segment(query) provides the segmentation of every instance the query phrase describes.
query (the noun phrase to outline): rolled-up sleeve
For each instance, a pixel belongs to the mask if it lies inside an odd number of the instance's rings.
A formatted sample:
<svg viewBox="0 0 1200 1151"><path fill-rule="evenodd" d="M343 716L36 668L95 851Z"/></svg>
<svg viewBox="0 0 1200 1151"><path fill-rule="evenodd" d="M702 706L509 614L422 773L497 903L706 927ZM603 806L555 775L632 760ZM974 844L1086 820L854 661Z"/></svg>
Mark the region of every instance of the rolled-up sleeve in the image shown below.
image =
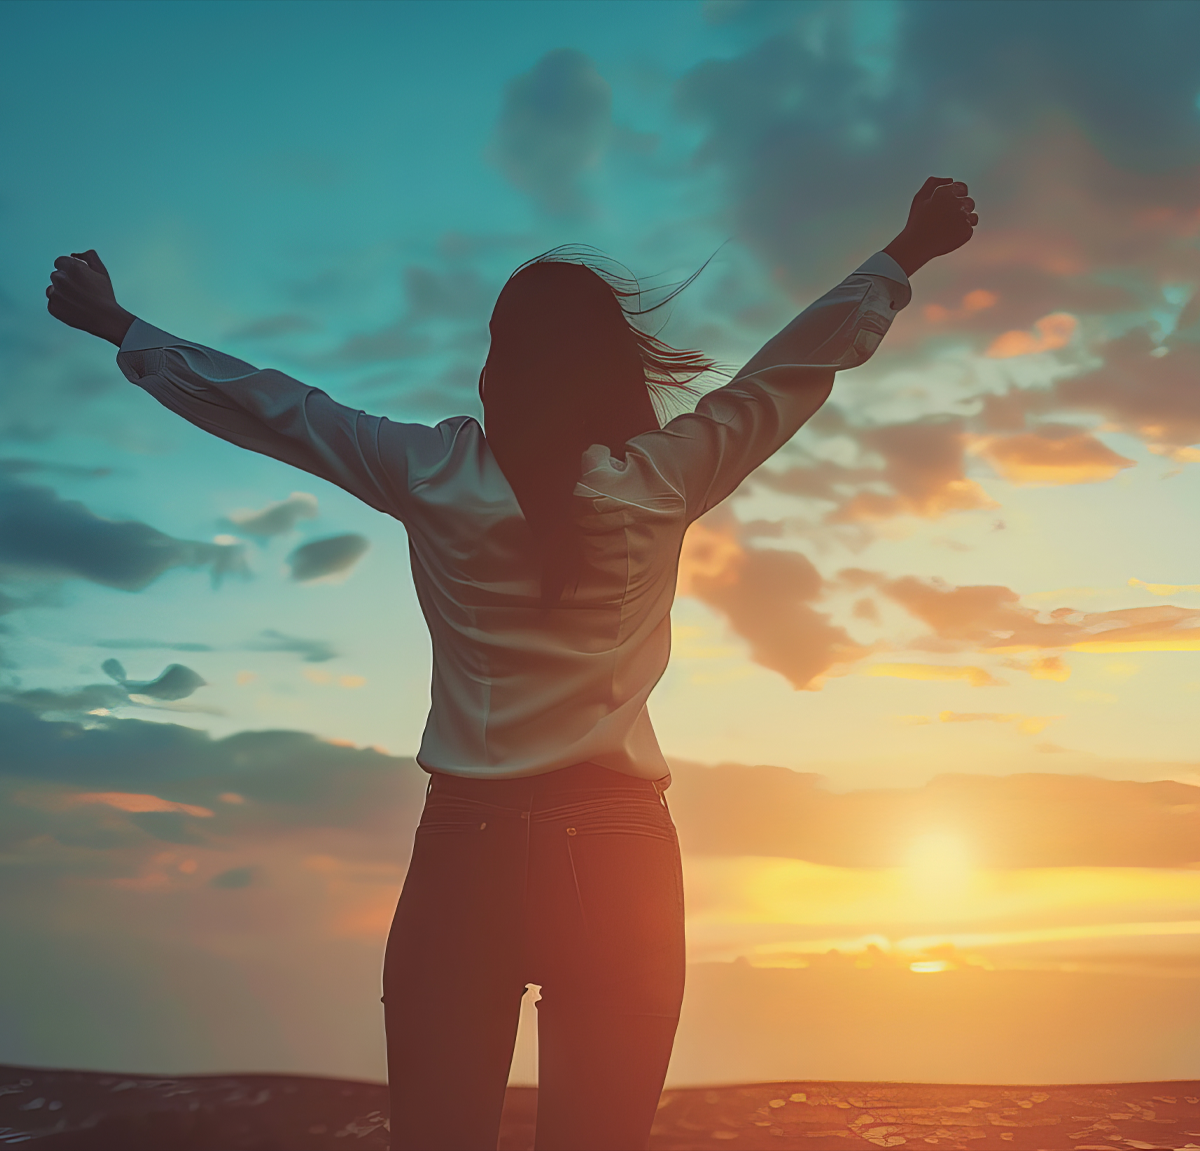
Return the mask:
<svg viewBox="0 0 1200 1151"><path fill-rule="evenodd" d="M661 428L631 440L623 474L640 473L642 484L671 489L685 504L689 521L728 497L748 475L788 441L827 399L835 371L861 366L873 355L895 316L912 299L908 278L893 258L880 251L808 308L758 351L730 383L703 396L694 412L679 416ZM603 489L601 460L592 459L583 479L589 490Z"/></svg>
<svg viewBox="0 0 1200 1151"><path fill-rule="evenodd" d="M273 369L261 370L230 355L175 337L138 319L131 326L117 354L117 363L124 375L164 405L198 427L236 445L271 457L334 483L375 508L403 520L407 502L409 465L414 456L435 455L445 450L444 428L396 422L339 404L324 392Z"/></svg>

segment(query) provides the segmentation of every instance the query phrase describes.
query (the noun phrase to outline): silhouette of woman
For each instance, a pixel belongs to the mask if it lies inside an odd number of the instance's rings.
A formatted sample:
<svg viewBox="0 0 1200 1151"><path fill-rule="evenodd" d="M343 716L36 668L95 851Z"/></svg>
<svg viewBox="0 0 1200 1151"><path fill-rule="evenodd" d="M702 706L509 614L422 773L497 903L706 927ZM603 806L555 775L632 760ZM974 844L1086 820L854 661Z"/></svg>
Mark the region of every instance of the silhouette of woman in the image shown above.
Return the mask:
<svg viewBox="0 0 1200 1151"><path fill-rule="evenodd" d="M907 277L927 260L963 245L978 221L965 185L932 176L917 194L902 233L768 342L728 384L707 394L693 411L659 426L650 394L691 380L713 365L699 353L677 351L638 331L629 320L630 286L597 270L579 250L557 249L518 268L500 293L491 320L491 347L480 380L485 429L467 416L428 426L394 422L340 405L317 388L155 329L117 305L107 271L94 251L57 259L47 295L52 316L116 343L123 374L170 409L217 436L332 481L406 526L413 576L433 644L431 708L417 760L430 775L426 802L386 950L383 975L393 1151L495 1149L523 989L540 983L538 1151L645 1149L674 1039L684 984L683 895L676 833L664 797L670 776L647 715L647 698L667 665L678 559L685 530L787 441L827 398L836 372L865 362L911 295Z"/></svg>

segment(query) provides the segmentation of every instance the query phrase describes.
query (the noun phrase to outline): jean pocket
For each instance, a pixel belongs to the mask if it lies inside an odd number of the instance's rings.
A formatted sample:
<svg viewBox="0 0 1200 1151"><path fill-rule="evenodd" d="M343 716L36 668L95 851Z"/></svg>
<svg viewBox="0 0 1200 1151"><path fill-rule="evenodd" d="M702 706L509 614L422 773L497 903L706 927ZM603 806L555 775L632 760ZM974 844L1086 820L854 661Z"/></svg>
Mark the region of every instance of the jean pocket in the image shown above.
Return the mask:
<svg viewBox="0 0 1200 1151"><path fill-rule="evenodd" d="M677 838L675 827L669 813L659 800L640 798L635 799L623 798L585 801L556 807L535 813L537 822L553 822L565 826L568 836L639 836L675 843Z"/></svg>
<svg viewBox="0 0 1200 1151"><path fill-rule="evenodd" d="M494 823L502 810L491 805L459 796L443 796L431 795L426 802L417 830L418 836L476 833L487 829L489 818Z"/></svg>

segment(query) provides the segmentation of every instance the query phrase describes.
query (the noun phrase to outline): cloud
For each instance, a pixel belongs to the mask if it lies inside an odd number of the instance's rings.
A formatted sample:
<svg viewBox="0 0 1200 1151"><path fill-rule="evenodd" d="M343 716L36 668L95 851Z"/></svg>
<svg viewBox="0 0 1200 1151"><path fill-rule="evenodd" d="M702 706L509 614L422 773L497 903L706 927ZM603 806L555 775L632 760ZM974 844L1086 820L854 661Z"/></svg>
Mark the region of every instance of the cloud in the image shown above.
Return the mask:
<svg viewBox="0 0 1200 1151"><path fill-rule="evenodd" d="M1147 583L1139 579L1131 577L1128 582L1129 586L1142 588L1155 595L1173 595L1183 591L1194 592L1200 592L1200 584L1192 584L1188 585L1176 584Z"/></svg>
<svg viewBox="0 0 1200 1151"><path fill-rule="evenodd" d="M898 231L908 207L897 188L917 188L928 173L949 171L976 184L985 177L990 196L981 206L981 230L960 266L977 262L985 229L1012 261L1045 266L1056 279L1088 270L1091 254L1116 255L1137 231L1129 207L1196 206L1177 196L1196 157L1200 131L1195 113L1196 69L1183 44L1200 34L1200 15L1183 4L1156 5L1151 19L1140 5L1107 6L1082 36L1069 5L1044 9L1033 40L1005 5L911 3L897 7L893 21L863 25L852 5L815 5L786 12L786 26L754 39L744 50L697 65L678 83L677 106L703 132L694 160L724 178L733 226L788 281L835 282L861 243L864 220ZM1081 142L1076 150L1048 147L1030 156L1055 131L1068 130ZM1170 223L1142 221L1143 247ZM1037 184L1021 184L1020 174L1040 158ZM1109 228L1102 209L1111 205L1124 220ZM1018 211L1012 224L1002 210L1019 200ZM1046 168L1055 165L1066 180L1048 180ZM1082 168L1080 151L1093 157L1091 170ZM976 279L968 288L996 289Z"/></svg>
<svg viewBox="0 0 1200 1151"><path fill-rule="evenodd" d="M952 586L936 580L928 582L909 576L891 579L854 568L840 572L840 578L850 589L872 586L931 628L931 636L916 639L910 646L939 651L977 650L1008 655L1050 649L1099 653L1200 650L1200 610L1161 605L1088 613L1064 606L1045 613L1022 605L1018 593L999 585ZM1042 663L1033 665L1044 677L1057 678L1064 669L1058 664Z"/></svg>
<svg viewBox="0 0 1200 1151"><path fill-rule="evenodd" d="M587 55L575 49L562 48L547 52L530 70L509 82L489 155L515 187L526 193L545 211L553 215L578 215L590 208L582 182L582 175L599 162L611 133L611 90Z"/></svg>
<svg viewBox="0 0 1200 1151"><path fill-rule="evenodd" d="M819 690L825 677L864 657L871 650L855 642L844 629L829 622L829 617L810 606L822 597L824 582L811 561L796 551L743 548L732 534L698 521L689 528L681 558L680 594L690 595L723 613L733 630L749 643L751 660L784 676L797 689Z"/></svg>
<svg viewBox="0 0 1200 1151"><path fill-rule="evenodd" d="M0 459L0 473L10 475L24 474L35 471L44 472L76 478L98 478L111 475L113 471L112 467L100 466L89 466L66 464L23 458Z"/></svg>
<svg viewBox="0 0 1200 1151"><path fill-rule="evenodd" d="M825 789L821 777L779 767L727 765L709 767L673 762L670 801L684 852L791 857L842 867L903 867L916 837L934 830L969 843L978 867L1189 867L1200 858L1200 787L1173 781L1144 783L1055 774L942 775L921 787L832 792ZM946 722L1017 722L1018 716L995 719L986 714Z"/></svg>
<svg viewBox="0 0 1200 1151"><path fill-rule="evenodd" d="M356 532L314 540L297 548L288 557L292 579L301 582L312 581L343 573L348 573L369 548L370 544L366 537Z"/></svg>
<svg viewBox="0 0 1200 1151"><path fill-rule="evenodd" d="M246 888L254 882L257 876L257 869L253 867L239 867L224 871L212 877L209 881L209 886L220 889L235 890Z"/></svg>
<svg viewBox="0 0 1200 1151"><path fill-rule="evenodd" d="M1035 333L1017 329L1006 331L994 339L983 354L988 357L1002 359L1038 353L1064 347L1068 344L1078 325L1077 318L1067 313L1058 312L1043 317L1034 322Z"/></svg>
<svg viewBox="0 0 1200 1151"><path fill-rule="evenodd" d="M974 666L940 665L917 663L875 663L864 668L862 674L872 677L886 677L933 681L964 681L973 687L998 686L1002 683L985 670Z"/></svg>
<svg viewBox="0 0 1200 1151"><path fill-rule="evenodd" d="M967 441L963 420L951 417L929 417L913 421L858 430L852 434L861 446L883 457L884 464L877 478L892 489L885 494L864 487L828 516L830 522L885 519L900 514L909 514L931 519L939 518L950 512L993 508L998 506L977 483L965 476L964 454Z"/></svg>
<svg viewBox="0 0 1200 1151"><path fill-rule="evenodd" d="M303 492L292 492L287 499L269 504L260 510L242 509L231 512L226 520L244 534L264 538L283 534L293 529L299 520L316 518L318 514L318 502L316 496Z"/></svg>
<svg viewBox="0 0 1200 1151"><path fill-rule="evenodd" d="M324 662L336 657L339 652L327 641L290 636L273 629L264 629L258 636L245 645L246 650L286 652L299 654L306 663Z"/></svg>
<svg viewBox="0 0 1200 1151"><path fill-rule="evenodd" d="M47 579L82 578L98 584L127 591L140 591L168 570L177 567L208 567L215 585L227 574L248 574L242 548L173 538L137 521L115 521L96 516L81 503L60 499L51 489L0 479L0 574Z"/></svg>
<svg viewBox="0 0 1200 1151"><path fill-rule="evenodd" d="M1200 393L1194 384L1200 373L1200 344L1168 343L1168 355L1154 355L1157 345L1146 330L1138 327L1096 348L1105 361L1102 367L1056 382L1051 395L1055 404L1064 409L1097 413L1105 417L1113 428L1134 434L1151 443L1172 447L1182 447L1200 442Z"/></svg>
<svg viewBox="0 0 1200 1151"><path fill-rule="evenodd" d="M297 313L282 313L246 323L229 333L229 339L266 339L288 334L314 331L320 326L310 317Z"/></svg>
<svg viewBox="0 0 1200 1151"><path fill-rule="evenodd" d="M208 644L195 642L180 642L135 638L130 639L119 639L99 640L95 641L94 646L102 648L120 650L167 650L193 652L205 652L214 650L212 646Z"/></svg>
<svg viewBox="0 0 1200 1151"><path fill-rule="evenodd" d="M171 664L157 677L151 681L137 682L128 680L123 665L115 659L108 659L102 665L102 670L119 684L132 696L144 696L159 700L174 701L188 697L200 687L205 686L206 681L190 668L180 664Z"/></svg>
<svg viewBox="0 0 1200 1151"><path fill-rule="evenodd" d="M105 714L112 709L133 704L152 706L149 701L174 702L188 697L207 683L195 671L183 665L171 664L153 680L141 682L129 680L121 663L113 658L103 662L102 669L116 684L93 684L62 691L42 688L0 691L0 700L39 715L49 713L69 715L86 713Z"/></svg>
<svg viewBox="0 0 1200 1151"><path fill-rule="evenodd" d="M1099 482L1110 479L1124 469L1135 466L1135 461L1119 455L1089 433L1067 425L1043 424L1028 432L1005 436L982 436L973 441L972 449L984 457L1005 479L1018 484L1073 484Z"/></svg>
<svg viewBox="0 0 1200 1151"><path fill-rule="evenodd" d="M211 809L197 805L182 803L166 800L154 795L122 792L83 792L68 795L64 801L65 806L76 806L90 804L103 804L121 811L133 813L158 812L176 812L200 818L210 818L215 814Z"/></svg>
<svg viewBox="0 0 1200 1151"><path fill-rule="evenodd" d="M1024 715L1019 713L962 713L946 710L937 715L941 723L960 723L987 722L1005 724L1013 724L1021 734L1032 735L1040 734L1057 717Z"/></svg>

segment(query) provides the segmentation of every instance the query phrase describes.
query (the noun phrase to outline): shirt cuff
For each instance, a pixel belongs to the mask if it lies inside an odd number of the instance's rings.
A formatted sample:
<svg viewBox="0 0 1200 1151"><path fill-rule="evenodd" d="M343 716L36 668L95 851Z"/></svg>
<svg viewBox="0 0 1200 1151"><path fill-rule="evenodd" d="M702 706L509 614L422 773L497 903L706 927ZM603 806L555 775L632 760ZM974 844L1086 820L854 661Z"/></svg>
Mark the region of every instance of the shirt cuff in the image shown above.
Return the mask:
<svg viewBox="0 0 1200 1151"><path fill-rule="evenodd" d="M854 274L878 275L894 281L910 289L910 281L897 261L887 253L881 250L870 257L857 268Z"/></svg>
<svg viewBox="0 0 1200 1151"><path fill-rule="evenodd" d="M139 318L135 318L126 333L119 348L119 353L139 351L187 344L187 342L149 324Z"/></svg>

